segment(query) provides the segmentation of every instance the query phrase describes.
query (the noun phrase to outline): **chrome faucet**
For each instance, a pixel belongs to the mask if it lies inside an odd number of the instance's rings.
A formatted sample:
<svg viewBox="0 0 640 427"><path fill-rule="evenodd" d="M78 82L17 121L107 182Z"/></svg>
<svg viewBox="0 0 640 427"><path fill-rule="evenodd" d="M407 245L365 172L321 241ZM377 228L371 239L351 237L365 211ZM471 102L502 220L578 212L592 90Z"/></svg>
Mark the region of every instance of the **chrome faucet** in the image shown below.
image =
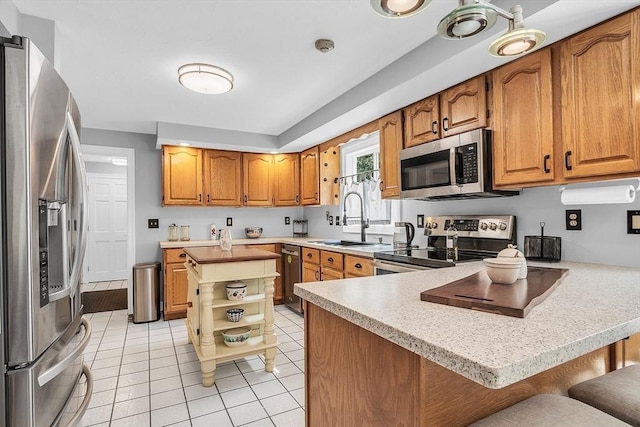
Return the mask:
<svg viewBox="0 0 640 427"><path fill-rule="evenodd" d="M360 202L360 206L361 210L360 215L361 237L361 241L364 242L366 241L366 236L365 229L369 227L369 219L367 218L365 223L364 216L364 203L361 195L356 191L351 191L346 193L343 200L344 206L343 221L343 225L347 225L347 218L358 218L356 217L348 217L347 214L346 202L347 198L351 195L355 195L359 198Z"/></svg>

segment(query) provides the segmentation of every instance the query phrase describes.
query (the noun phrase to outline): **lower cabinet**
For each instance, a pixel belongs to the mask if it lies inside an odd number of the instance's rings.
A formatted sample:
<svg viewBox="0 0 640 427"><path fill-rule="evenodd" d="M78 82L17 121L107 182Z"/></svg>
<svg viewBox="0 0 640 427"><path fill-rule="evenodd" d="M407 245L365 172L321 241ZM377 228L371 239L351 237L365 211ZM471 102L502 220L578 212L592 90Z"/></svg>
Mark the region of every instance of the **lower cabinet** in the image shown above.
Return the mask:
<svg viewBox="0 0 640 427"><path fill-rule="evenodd" d="M164 294L164 320L171 320L186 317L188 285L187 270L184 264L186 256L182 248L163 249Z"/></svg>
<svg viewBox="0 0 640 427"><path fill-rule="evenodd" d="M344 270L345 278L360 277L365 277L374 275L373 263L371 259L352 255L345 255L344 264Z"/></svg>
<svg viewBox="0 0 640 427"><path fill-rule="evenodd" d="M369 258L310 248L302 248L302 281L307 282L333 280L347 278L372 276L374 272L372 260Z"/></svg>

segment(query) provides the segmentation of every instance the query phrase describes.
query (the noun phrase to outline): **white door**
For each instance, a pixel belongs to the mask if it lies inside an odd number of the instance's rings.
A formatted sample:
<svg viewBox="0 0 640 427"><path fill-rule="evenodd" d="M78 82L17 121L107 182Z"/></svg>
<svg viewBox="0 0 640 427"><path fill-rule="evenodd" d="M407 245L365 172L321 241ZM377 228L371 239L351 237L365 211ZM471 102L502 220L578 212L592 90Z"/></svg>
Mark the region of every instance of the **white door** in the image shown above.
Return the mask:
<svg viewBox="0 0 640 427"><path fill-rule="evenodd" d="M128 279L129 271L127 264L128 219L127 200L127 178L123 176L115 176L95 174L88 174L89 216L89 231L83 282L90 282L120 280Z"/></svg>

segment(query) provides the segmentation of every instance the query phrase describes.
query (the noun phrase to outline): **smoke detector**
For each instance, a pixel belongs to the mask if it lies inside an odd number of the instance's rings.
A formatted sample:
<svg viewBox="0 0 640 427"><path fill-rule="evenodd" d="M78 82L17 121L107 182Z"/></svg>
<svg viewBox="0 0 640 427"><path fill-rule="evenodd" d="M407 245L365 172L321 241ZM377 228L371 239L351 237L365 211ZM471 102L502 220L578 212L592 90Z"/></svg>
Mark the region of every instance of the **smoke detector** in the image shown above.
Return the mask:
<svg viewBox="0 0 640 427"><path fill-rule="evenodd" d="M328 39L319 39L315 41L315 48L319 51L323 53L329 52L329 51L333 50L335 45L333 41Z"/></svg>

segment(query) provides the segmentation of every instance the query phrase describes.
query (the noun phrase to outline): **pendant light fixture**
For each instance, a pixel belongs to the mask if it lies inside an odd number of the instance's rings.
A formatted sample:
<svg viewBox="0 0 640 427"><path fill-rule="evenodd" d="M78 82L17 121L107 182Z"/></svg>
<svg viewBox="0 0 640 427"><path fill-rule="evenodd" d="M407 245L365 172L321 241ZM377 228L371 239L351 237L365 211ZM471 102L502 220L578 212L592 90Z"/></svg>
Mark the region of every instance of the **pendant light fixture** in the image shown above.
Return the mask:
<svg viewBox="0 0 640 427"><path fill-rule="evenodd" d="M499 15L509 21L509 28L507 32L492 43L489 48L489 52L495 56L516 56L540 47L546 39L546 34L542 31L523 27L523 20L522 7L518 5L514 6L508 12L494 5L487 3L482 0L459 0L459 6L441 20L437 27L438 33L441 37L449 39L461 39L473 36L491 28L495 23Z"/></svg>
<svg viewBox="0 0 640 427"><path fill-rule="evenodd" d="M207 64L199 63L192 63L181 66L178 70L178 79L179 83L188 89L199 93L208 94L220 94L228 92L233 88L233 76L225 70L219 67Z"/></svg>
<svg viewBox="0 0 640 427"><path fill-rule="evenodd" d="M375 12L384 17L395 18L412 16L425 9L431 2L431 0L370 0L371 5Z"/></svg>

